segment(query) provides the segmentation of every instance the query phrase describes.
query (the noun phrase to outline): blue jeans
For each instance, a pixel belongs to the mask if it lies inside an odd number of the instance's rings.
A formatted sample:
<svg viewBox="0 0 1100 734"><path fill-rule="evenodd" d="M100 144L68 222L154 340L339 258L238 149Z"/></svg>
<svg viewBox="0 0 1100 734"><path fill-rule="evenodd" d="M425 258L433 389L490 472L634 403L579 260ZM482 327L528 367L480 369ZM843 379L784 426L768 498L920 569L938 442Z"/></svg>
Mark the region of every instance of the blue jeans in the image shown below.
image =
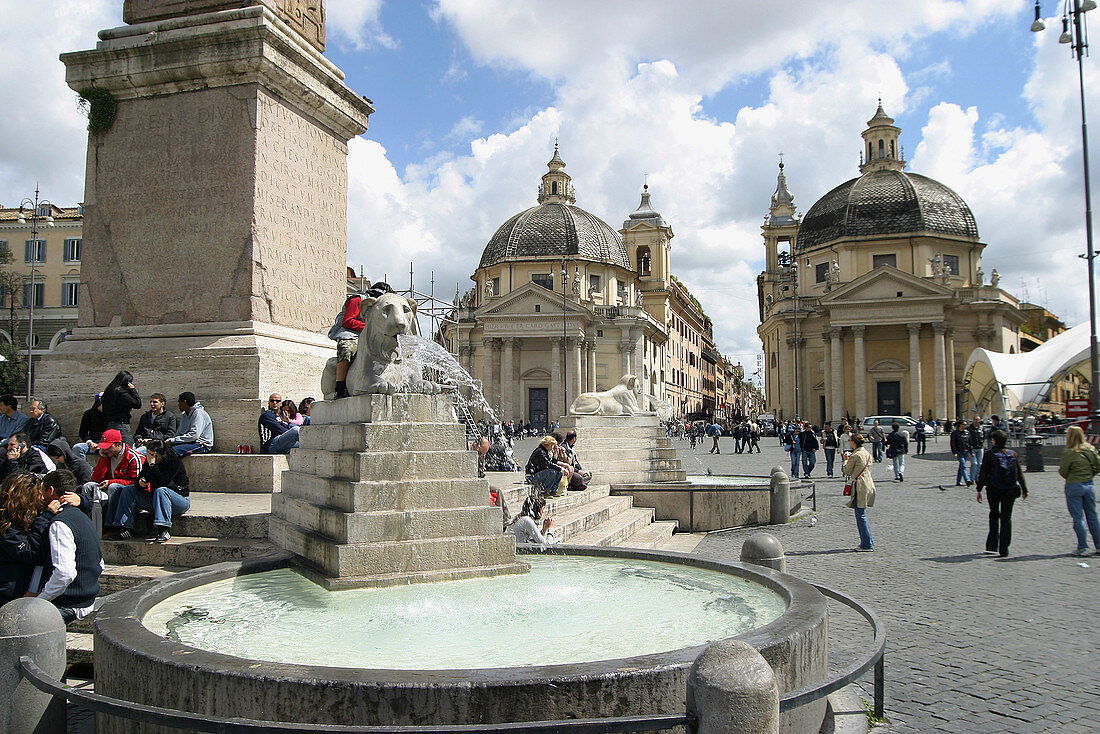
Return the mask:
<svg viewBox="0 0 1100 734"><path fill-rule="evenodd" d="M802 463L804 476L808 478L816 465L816 451L804 451L802 454Z"/></svg>
<svg viewBox="0 0 1100 734"><path fill-rule="evenodd" d="M970 453L970 468L969 475L972 481L977 481L981 464L984 456L984 449L982 448L972 449Z"/></svg>
<svg viewBox="0 0 1100 734"><path fill-rule="evenodd" d="M1083 550L1088 548L1088 534L1086 530L1091 533L1095 548L1100 551L1100 522L1097 515L1095 492L1092 480L1082 483L1066 483L1065 488L1065 495L1068 509L1073 520L1073 525L1077 538L1077 548Z"/></svg>
<svg viewBox="0 0 1100 734"><path fill-rule="evenodd" d="M90 453L96 453L95 449L89 447L86 442L80 442L71 447L74 453L81 458L87 459L87 455Z"/></svg>
<svg viewBox="0 0 1100 734"><path fill-rule="evenodd" d="M860 537L860 547L866 549L870 549L874 547L872 534L866 516L866 508L858 508L854 508L857 527Z"/></svg>
<svg viewBox="0 0 1100 734"><path fill-rule="evenodd" d="M282 434L271 439L268 445L267 454L289 454L290 450L299 446L299 427L293 426Z"/></svg>
<svg viewBox="0 0 1100 734"><path fill-rule="evenodd" d="M826 463L826 472L828 477L833 477L834 465L836 450L835 448L825 448L824 452Z"/></svg>
<svg viewBox="0 0 1100 734"><path fill-rule="evenodd" d="M967 471L967 460L972 457L970 452L964 452L959 454L958 455L958 466L956 478L956 484L963 483L963 482L968 483L971 481Z"/></svg>
<svg viewBox="0 0 1100 734"><path fill-rule="evenodd" d="M892 458L895 475L899 477L903 475L905 470L905 454L899 453Z"/></svg>
<svg viewBox="0 0 1100 734"><path fill-rule="evenodd" d="M198 443L190 443L186 444L173 444L172 448L176 455L182 457L194 454L202 454L210 452L210 448Z"/></svg>
<svg viewBox="0 0 1100 734"><path fill-rule="evenodd" d="M798 478L802 451L796 444L791 447L790 455L791 461L791 478Z"/></svg>
<svg viewBox="0 0 1100 734"><path fill-rule="evenodd" d="M167 487L157 488L150 492L143 491L135 485L126 485L120 489L118 504L111 524L116 527L133 528L137 507L153 513L155 527L171 528L173 516L183 514L190 508L190 500Z"/></svg>
<svg viewBox="0 0 1100 734"><path fill-rule="evenodd" d="M882 461L883 455L883 444L880 440L880 442L872 442L872 456L874 461L878 462Z"/></svg>

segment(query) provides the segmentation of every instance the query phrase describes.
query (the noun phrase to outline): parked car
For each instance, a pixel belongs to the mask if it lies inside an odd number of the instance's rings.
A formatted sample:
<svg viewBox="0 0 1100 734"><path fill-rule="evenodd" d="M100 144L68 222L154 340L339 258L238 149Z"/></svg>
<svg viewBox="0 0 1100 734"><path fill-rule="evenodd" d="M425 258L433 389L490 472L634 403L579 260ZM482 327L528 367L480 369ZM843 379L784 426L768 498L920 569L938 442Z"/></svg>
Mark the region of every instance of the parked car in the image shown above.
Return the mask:
<svg viewBox="0 0 1100 734"><path fill-rule="evenodd" d="M891 429L892 423L896 421L900 424L901 429L907 431L911 437L915 434L917 422L914 418L907 416L898 416L880 415L878 416L870 416L863 419L862 424L862 431L865 435L873 426L875 420L878 420L882 429L888 433ZM924 432L927 437L934 437L934 431L930 424L926 422L924 428Z"/></svg>

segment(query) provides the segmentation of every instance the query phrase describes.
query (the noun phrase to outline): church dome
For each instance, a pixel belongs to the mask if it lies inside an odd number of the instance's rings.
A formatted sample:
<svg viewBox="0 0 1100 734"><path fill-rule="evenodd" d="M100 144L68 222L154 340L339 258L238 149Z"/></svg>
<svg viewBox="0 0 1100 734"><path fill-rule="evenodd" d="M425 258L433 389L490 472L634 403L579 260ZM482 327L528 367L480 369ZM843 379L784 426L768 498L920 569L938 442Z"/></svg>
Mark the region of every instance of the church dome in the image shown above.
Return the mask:
<svg viewBox="0 0 1100 734"><path fill-rule="evenodd" d="M963 199L948 187L928 177L900 170L878 169L846 182L826 194L813 205L805 216L798 233L798 249L807 250L840 239L898 235L921 232L930 232L976 240L979 235L973 214Z"/></svg>
<svg viewBox="0 0 1100 734"><path fill-rule="evenodd" d="M543 177L538 196L538 204L513 216L500 226L484 249L478 268L484 268L501 262L549 259L574 258L617 265L631 270L630 260L619 234L601 219L575 205L575 199L570 177L564 170L566 166L555 145L554 154Z"/></svg>
<svg viewBox="0 0 1100 734"><path fill-rule="evenodd" d="M630 270L630 263L626 250L618 233L602 220L577 206L563 203L544 203L525 210L508 219L494 234L484 249L479 267L483 268L500 262L545 259L575 258L610 263Z"/></svg>

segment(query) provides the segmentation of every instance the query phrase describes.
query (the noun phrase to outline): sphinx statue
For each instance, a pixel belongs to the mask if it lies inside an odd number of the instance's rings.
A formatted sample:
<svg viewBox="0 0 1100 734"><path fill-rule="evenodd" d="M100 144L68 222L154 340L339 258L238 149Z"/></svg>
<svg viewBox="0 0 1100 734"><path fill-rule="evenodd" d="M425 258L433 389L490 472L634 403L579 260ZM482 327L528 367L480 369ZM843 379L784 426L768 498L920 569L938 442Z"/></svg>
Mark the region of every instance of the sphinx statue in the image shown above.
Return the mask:
<svg viewBox="0 0 1100 734"><path fill-rule="evenodd" d="M607 391L583 393L574 400L569 409L570 415L629 416L641 412L635 393L637 378L633 375L627 374L622 377L619 384Z"/></svg>

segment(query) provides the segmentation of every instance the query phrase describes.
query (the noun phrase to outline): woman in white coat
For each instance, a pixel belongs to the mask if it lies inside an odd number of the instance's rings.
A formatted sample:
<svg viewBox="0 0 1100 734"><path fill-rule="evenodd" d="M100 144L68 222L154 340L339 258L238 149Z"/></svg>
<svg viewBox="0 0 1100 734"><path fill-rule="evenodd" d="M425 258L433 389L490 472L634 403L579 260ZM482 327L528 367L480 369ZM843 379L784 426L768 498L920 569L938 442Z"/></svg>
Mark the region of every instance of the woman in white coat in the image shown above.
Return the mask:
<svg viewBox="0 0 1100 734"><path fill-rule="evenodd" d="M866 508L873 507L875 500L875 487L870 469L873 460L870 453L863 447L864 439L862 435L854 432L848 440L852 450L845 453L843 473L850 478L852 490L848 506L854 509L857 527L860 537L860 544L855 550L869 552L874 550L873 539L866 515Z"/></svg>

